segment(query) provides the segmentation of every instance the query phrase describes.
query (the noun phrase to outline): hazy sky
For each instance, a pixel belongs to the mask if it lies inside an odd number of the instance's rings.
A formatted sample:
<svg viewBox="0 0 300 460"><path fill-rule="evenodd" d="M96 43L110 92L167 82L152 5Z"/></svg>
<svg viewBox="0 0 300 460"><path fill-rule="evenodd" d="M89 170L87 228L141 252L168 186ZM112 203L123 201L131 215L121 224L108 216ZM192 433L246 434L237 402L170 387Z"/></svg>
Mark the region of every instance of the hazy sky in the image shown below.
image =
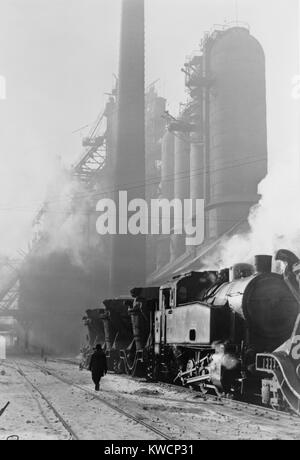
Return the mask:
<svg viewBox="0 0 300 460"><path fill-rule="evenodd" d="M0 233L2 246L17 246L38 203L43 197L45 186L52 174L54 159L60 154L68 164L80 155L80 135L71 132L93 121L102 109L106 99L105 92L110 91L113 81L112 74L118 72L118 59L121 0L0 0L0 74L7 79L7 101L0 101ZM185 100L184 77L180 70L187 56L197 49L204 31L212 29L212 25L234 20L237 13L239 20L248 22L251 27L251 32L262 44L266 54L269 151L271 160L289 156L290 152L296 150L299 125L296 115L300 103L291 99L291 79L296 74L300 74L299 61L299 25L298 0L146 0L146 66L148 83L160 78L158 89L168 99L171 112L176 113L179 102Z"/></svg>

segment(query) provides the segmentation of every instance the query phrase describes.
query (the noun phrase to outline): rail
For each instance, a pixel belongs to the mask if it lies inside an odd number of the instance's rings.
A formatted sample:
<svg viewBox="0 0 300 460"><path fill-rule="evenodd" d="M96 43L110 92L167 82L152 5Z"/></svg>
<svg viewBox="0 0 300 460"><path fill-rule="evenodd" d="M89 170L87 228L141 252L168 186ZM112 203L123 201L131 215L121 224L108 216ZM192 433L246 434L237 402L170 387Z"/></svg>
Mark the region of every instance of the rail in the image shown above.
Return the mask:
<svg viewBox="0 0 300 460"><path fill-rule="evenodd" d="M152 425L144 421L121 408L104 398L97 394L93 391L86 388L81 385L75 383L66 378L59 375L51 369L35 362L30 362L30 364L41 370L43 372L47 372L47 374L52 376L61 382L78 389L86 393L87 394L92 395L95 399L99 401L111 409L115 411L138 424L143 426L160 437L165 440L173 440L173 438L167 434L156 428Z"/></svg>

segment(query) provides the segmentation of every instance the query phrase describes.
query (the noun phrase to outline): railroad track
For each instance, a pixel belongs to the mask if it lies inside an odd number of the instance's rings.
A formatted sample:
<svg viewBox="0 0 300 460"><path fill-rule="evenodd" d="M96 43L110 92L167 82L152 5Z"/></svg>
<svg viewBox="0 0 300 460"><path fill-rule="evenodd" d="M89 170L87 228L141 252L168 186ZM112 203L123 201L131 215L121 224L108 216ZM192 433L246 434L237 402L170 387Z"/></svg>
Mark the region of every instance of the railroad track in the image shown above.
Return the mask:
<svg viewBox="0 0 300 460"><path fill-rule="evenodd" d="M239 422L239 428L247 430L248 424L252 422L259 425L267 426L271 424L278 426L278 430L287 423L293 423L296 429L300 428L300 419L296 416L255 405L233 400L222 399L221 401L212 396L208 395L203 396L184 387L175 387L182 392L185 397L190 394L190 399L174 398L172 394L163 396L155 393L141 393L141 396L149 399L148 407L160 407L160 402L174 408L179 404L179 410L186 405L190 406L193 412L197 408L203 408L218 418L226 417L234 423ZM163 426L163 431L149 420L144 418L145 413L142 409L141 405L137 404L137 395L127 393L120 395L120 392L111 389L107 392L98 394L88 388L83 384L74 383L73 378L65 374L61 375L59 370L53 368L49 365L43 363L30 360L23 360L20 364L16 363L21 371L21 375L29 380L33 389L44 396L44 399L51 409L53 404L36 385L36 381L33 383L28 375L29 368L38 370L38 371L50 376L68 386L79 390L86 394L91 395L94 401L97 401L137 424L156 434L161 439L170 441L177 439L176 435L170 436L170 433L166 434L167 426L171 426L166 418L166 430ZM79 438L70 425L59 412L55 407L54 414L62 423L69 435L69 439L76 440ZM158 388L174 389L174 386L164 383L159 383L154 388ZM264 425L264 419L268 425Z"/></svg>
<svg viewBox="0 0 300 460"><path fill-rule="evenodd" d="M253 415L263 416L270 419L271 418L276 419L273 417L284 419L290 421L292 420L300 426L300 419L297 415L293 413L275 409L256 404L229 398L223 397L217 397L211 394L207 394L203 395L195 390L191 390L195 393L195 399L197 398L199 400L184 400L185 403L190 404L199 404L199 402L204 403L206 402L211 404L212 403L218 406L226 406L237 411L244 411L246 410L249 415ZM174 386L171 384L159 383L159 386L163 387L167 385ZM182 387L181 387L183 391L192 391Z"/></svg>
<svg viewBox="0 0 300 460"><path fill-rule="evenodd" d="M230 412L227 416L234 420L241 419L241 414L249 416L249 420L245 421L247 425L250 419L257 423L264 418L268 423L271 419L275 423L282 424L284 421L289 422L293 421L300 426L300 418L292 414L253 404L240 401L223 398L220 400L211 395L202 396L198 393L194 392L195 396L199 395L199 400L193 400L170 398L157 395L150 395L144 394L141 396L151 399L160 400L164 402L169 402L175 404L187 404L195 408L201 406L206 405L210 412L216 414L216 416L220 415L218 411L218 407L226 407ZM47 368L47 372L54 374L56 372L37 363L34 364L38 366L45 371ZM158 385L169 389L174 387L174 385L164 384L166 383L158 383ZM80 385L72 384L76 387L87 391L94 396L94 392L81 387ZM127 394L125 398L131 402L134 396ZM183 393L192 391L182 387L181 387ZM112 390L109 392L118 396L119 392ZM212 405L216 406L213 409L208 407ZM63 379L60 375L56 377ZM128 376L122 376L120 377L128 378ZM171 440L168 436L166 439ZM178 390L180 387L176 386Z"/></svg>
<svg viewBox="0 0 300 460"><path fill-rule="evenodd" d="M239 411L243 409L254 415L266 416L270 417L273 416L281 417L289 420L293 420L300 425L300 419L297 415L293 413L275 409L256 404L229 398L223 396L217 397L211 394L202 394L196 391L181 387L182 391L186 390L187 392L192 391L195 393L194 398L199 400L183 400L189 404L199 404L199 402L206 402L213 403L216 405L225 406L235 409ZM174 386L171 384L159 383L159 387L160 386L164 387L169 385Z"/></svg>
<svg viewBox="0 0 300 460"><path fill-rule="evenodd" d="M199 405L199 402L203 403L207 402L222 406L226 405L230 408L239 411L246 410L249 414L276 420L279 417L290 421L293 420L300 425L300 418L291 412L287 412L266 407L252 403L241 401L234 399L223 398L219 399L212 395L208 394L202 395L199 393L194 391L195 397L199 397L198 401L196 400L183 400L172 398L168 398L168 401L175 403L181 403L184 401L185 404L194 405ZM175 387L177 389L181 388L182 392L191 392L188 388L183 387L179 387L176 385L168 384L161 382L157 382L158 387L164 387L169 389ZM50 362L65 363L71 365L77 365L76 361L69 359L52 359L48 361ZM128 380L129 376L122 374L117 376ZM165 398L155 394L155 399L167 400ZM143 394L143 397L153 398L154 395ZM110 390L111 393L119 394L116 391Z"/></svg>
<svg viewBox="0 0 300 460"><path fill-rule="evenodd" d="M34 393L35 392L39 394L39 395L42 399L48 406L55 416L60 422L68 434L69 439L72 440L79 440L79 438L70 425L59 412L54 406L52 403L46 396L28 377L24 372L18 363L14 363L15 365L15 369L24 379L34 391L33 394L36 399L37 399Z"/></svg>
<svg viewBox="0 0 300 460"><path fill-rule="evenodd" d="M97 394L92 390L86 388L79 384L77 384L70 380L57 374L55 371L37 363L33 361L28 361L27 364L39 369L39 370L45 374L50 375L61 382L69 386L79 389L85 393L93 396L93 398L97 400L111 409L115 411L136 423L136 424L141 425L150 431L154 433L160 437L164 440L168 440L170 441L174 440L171 436L163 432L157 428L143 420L137 417L108 400L104 397ZM66 429L71 428L64 420L64 424L61 416L51 404L51 403L43 394L28 378L21 370L21 374L43 398L57 414L58 417L65 427ZM72 439L79 440L78 436L71 429L72 433Z"/></svg>

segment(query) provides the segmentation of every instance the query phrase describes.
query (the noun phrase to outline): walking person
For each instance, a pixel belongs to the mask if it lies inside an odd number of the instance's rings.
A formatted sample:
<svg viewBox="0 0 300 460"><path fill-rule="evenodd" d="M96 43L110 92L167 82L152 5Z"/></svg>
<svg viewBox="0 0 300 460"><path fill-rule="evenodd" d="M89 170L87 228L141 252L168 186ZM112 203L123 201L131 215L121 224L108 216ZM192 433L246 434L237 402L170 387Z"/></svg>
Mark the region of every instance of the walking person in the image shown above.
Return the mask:
<svg viewBox="0 0 300 460"><path fill-rule="evenodd" d="M107 372L107 363L106 356L100 344L96 345L96 350L92 356L91 359L89 369L92 373L92 379L95 385L95 391L99 391L100 389L100 383L101 379Z"/></svg>

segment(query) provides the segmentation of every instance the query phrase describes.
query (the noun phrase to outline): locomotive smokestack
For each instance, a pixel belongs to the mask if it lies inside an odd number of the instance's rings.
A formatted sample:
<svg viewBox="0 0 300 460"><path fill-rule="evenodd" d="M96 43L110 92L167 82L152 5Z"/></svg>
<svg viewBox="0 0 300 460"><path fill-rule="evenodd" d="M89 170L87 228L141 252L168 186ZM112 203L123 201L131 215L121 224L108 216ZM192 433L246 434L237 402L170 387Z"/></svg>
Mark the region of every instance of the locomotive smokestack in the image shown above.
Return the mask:
<svg viewBox="0 0 300 460"><path fill-rule="evenodd" d="M255 268L257 273L271 273L272 271L272 256L266 255L256 255L255 258Z"/></svg>

